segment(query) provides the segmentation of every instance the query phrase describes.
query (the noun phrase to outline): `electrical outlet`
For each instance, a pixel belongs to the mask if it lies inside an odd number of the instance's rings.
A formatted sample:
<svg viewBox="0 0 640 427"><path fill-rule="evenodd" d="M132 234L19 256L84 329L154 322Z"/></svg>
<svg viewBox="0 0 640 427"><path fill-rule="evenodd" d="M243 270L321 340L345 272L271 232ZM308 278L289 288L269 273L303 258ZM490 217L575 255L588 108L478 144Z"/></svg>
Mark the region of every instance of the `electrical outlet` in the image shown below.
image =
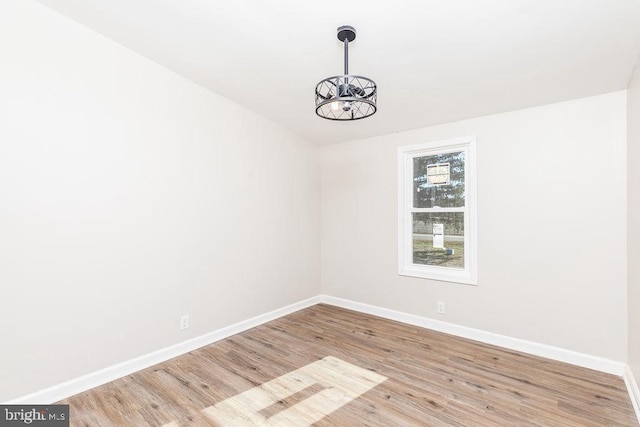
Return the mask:
<svg viewBox="0 0 640 427"><path fill-rule="evenodd" d="M437 304L437 313L441 314L445 314L445 303L441 301L440 300Z"/></svg>
<svg viewBox="0 0 640 427"><path fill-rule="evenodd" d="M184 330L189 328L189 315L182 315L180 319L180 330Z"/></svg>

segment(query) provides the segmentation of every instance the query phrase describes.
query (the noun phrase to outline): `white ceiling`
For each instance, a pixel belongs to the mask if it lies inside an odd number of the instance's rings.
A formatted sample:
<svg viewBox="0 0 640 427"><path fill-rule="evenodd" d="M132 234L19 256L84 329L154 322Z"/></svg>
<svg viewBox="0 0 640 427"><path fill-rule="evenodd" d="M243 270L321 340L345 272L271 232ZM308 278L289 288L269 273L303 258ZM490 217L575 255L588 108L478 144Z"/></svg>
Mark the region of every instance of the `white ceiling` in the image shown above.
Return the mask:
<svg viewBox="0 0 640 427"><path fill-rule="evenodd" d="M609 92L625 89L640 48L640 0L319 0L38 0L43 3L152 60L320 144L328 144ZM320 79L342 73L344 49L336 37L336 27L347 24L356 27L358 37L349 47L350 72L374 79L378 86L378 112L368 119L350 122L332 122L315 116L314 87Z"/></svg>

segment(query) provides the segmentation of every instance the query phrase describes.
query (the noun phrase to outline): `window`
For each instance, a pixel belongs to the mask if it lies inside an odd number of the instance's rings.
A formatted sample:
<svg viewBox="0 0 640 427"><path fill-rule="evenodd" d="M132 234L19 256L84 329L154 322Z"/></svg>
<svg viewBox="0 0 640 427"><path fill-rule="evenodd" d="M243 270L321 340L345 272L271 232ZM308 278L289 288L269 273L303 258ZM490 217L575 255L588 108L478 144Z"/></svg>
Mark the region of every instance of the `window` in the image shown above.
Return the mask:
<svg viewBox="0 0 640 427"><path fill-rule="evenodd" d="M457 139L400 147L398 153L399 179L399 274L409 276L470 284L476 284L477 277L476 238L476 189L475 166L475 136Z"/></svg>

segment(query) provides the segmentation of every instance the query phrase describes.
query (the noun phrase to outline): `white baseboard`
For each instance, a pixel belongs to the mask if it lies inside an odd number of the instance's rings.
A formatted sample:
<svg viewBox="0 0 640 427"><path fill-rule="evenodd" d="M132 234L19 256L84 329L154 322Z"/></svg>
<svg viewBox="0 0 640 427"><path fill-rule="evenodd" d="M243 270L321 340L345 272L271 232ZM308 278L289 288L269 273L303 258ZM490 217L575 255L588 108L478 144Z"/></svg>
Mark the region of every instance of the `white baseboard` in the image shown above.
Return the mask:
<svg viewBox="0 0 640 427"><path fill-rule="evenodd" d="M410 314L362 303L326 295L321 295L322 302L328 304L385 318L446 333L457 336L522 352L600 371L622 377L625 372L626 367L625 363L534 342L502 335Z"/></svg>
<svg viewBox="0 0 640 427"><path fill-rule="evenodd" d="M156 351L105 368L100 370L12 400L5 403L10 404L50 404L109 382L189 352L270 321L321 302L320 296L316 296L231 325L220 329Z"/></svg>
<svg viewBox="0 0 640 427"><path fill-rule="evenodd" d="M632 371L629 366L627 366L623 377L636 415L637 420L640 424L640 388L639 388Z"/></svg>
<svg viewBox="0 0 640 427"><path fill-rule="evenodd" d="M624 363L547 345L501 335L393 310L326 295L319 295L237 323L203 335L100 370L6 402L8 404L49 404L69 397L181 355L302 309L320 303L324 303L450 334L518 351L593 369L623 377L633 403L636 414L640 421L640 391L631 370Z"/></svg>

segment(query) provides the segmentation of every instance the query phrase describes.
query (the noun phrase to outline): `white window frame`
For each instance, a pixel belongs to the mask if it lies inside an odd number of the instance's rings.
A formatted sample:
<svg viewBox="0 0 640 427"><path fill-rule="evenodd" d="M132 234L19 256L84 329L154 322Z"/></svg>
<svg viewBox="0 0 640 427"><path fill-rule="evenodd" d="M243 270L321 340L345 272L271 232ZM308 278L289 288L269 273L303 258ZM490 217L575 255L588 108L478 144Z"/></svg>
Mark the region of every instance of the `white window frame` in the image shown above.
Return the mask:
<svg viewBox="0 0 640 427"><path fill-rule="evenodd" d="M476 139L474 135L465 137L398 147L398 262L400 275L466 284L477 285L477 210ZM465 151L465 206L458 208L413 208L413 158L455 152ZM457 212L464 212L464 269L448 267L432 266L413 263L413 227L412 214L422 212Z"/></svg>

